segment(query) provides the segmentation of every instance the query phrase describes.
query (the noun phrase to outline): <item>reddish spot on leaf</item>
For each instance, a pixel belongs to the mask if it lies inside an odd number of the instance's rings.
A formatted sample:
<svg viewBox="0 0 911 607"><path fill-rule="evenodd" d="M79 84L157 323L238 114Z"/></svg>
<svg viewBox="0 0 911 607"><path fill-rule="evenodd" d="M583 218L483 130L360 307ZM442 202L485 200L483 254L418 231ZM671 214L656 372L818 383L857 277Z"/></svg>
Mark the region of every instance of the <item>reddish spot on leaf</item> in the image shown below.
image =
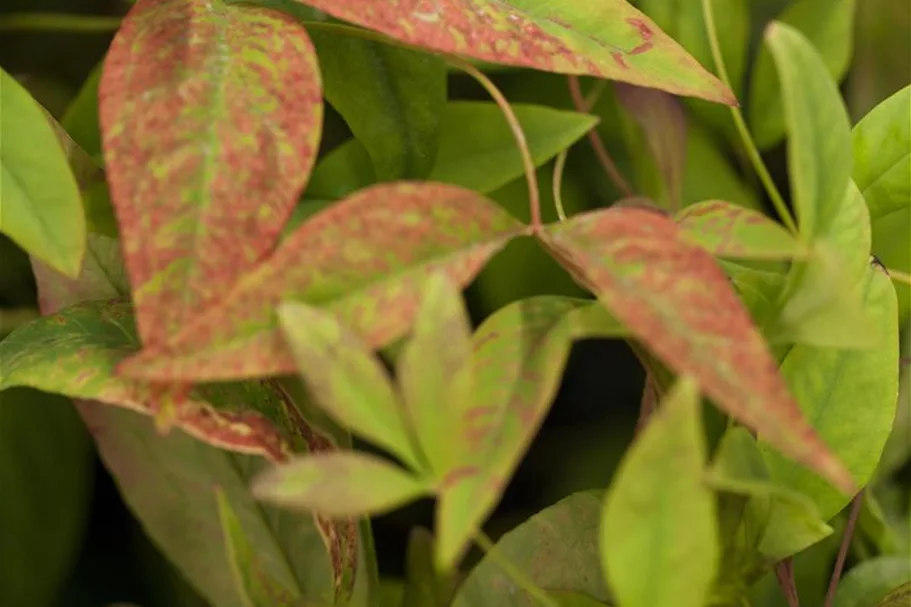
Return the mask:
<svg viewBox="0 0 911 607"><path fill-rule="evenodd" d="M627 18L626 22L637 29L638 32L644 41L648 41L653 37L654 33L651 28L643 19L635 18Z"/></svg>
<svg viewBox="0 0 911 607"><path fill-rule="evenodd" d="M749 313L710 254L685 239L676 223L666 217L636 208L607 209L578 216L572 220L546 229L540 239L585 286L591 289L616 317L675 371L696 377L704 391L721 407L783 453L814 470L848 493L855 486L848 472L809 425L789 391L765 342L750 319Z"/></svg>

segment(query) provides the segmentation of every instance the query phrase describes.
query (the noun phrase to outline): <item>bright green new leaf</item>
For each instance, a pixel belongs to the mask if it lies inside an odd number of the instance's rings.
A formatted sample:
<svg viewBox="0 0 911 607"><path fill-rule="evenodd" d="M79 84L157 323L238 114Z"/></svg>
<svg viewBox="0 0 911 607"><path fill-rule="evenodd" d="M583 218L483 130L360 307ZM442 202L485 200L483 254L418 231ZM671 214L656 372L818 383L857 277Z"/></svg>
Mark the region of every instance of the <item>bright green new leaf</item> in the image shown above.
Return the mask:
<svg viewBox="0 0 911 607"><path fill-rule="evenodd" d="M812 87L821 77L838 83L846 73L851 62L853 47L855 0L795 0L778 16L777 21L801 33L819 59L803 83L804 87ZM786 88L778 86L781 75L781 60L770 55L769 48L763 47L759 51L752 74L748 107L748 115L750 130L760 148L767 149L777 144L784 137L786 120L788 98L790 94ZM825 129L817 132L828 137L829 133ZM775 74L777 67L778 79Z"/></svg>
<svg viewBox="0 0 911 607"><path fill-rule="evenodd" d="M596 494L589 492L578 492L536 514L499 539L495 548L500 559L507 560L524 573L527 578L539 588L578 592L600 601L608 600L609 595L600 571L598 547L598 535L600 500ZM540 607L540 603L521 588L500 566L497 558L487 556L477 565L459 587L452 607Z"/></svg>
<svg viewBox="0 0 911 607"><path fill-rule="evenodd" d="M911 570L907 558L899 557L879 557L857 563L842 579L835 596L833 607L869 607L875 605L887 596L891 590L898 588L903 584L911 582Z"/></svg>
<svg viewBox="0 0 911 607"><path fill-rule="evenodd" d="M405 408L380 362L358 336L342 325L332 313L301 303L288 302L281 305L278 312L281 326L300 373L319 406L337 421L357 434L394 453L415 470L422 470L425 466L407 426Z"/></svg>
<svg viewBox="0 0 911 607"><path fill-rule="evenodd" d="M254 479L253 492L257 498L280 506L307 510L332 518L381 514L406 504L418 498L432 493L433 487L392 463L372 455L350 452L336 452L301 456L263 472Z"/></svg>
<svg viewBox="0 0 911 607"><path fill-rule="evenodd" d="M719 549L715 519L714 496L702 479L706 453L701 421L701 404L697 384L685 376L674 387L625 457L607 493L602 514L600 542L604 574L619 604L629 607L703 607L718 566Z"/></svg>
<svg viewBox="0 0 911 607"><path fill-rule="evenodd" d="M854 162L853 177L865 198L873 221L888 214L911 207L911 119L911 84L895 93L871 110L852 130Z"/></svg>
<svg viewBox="0 0 911 607"><path fill-rule="evenodd" d="M218 513L222 529L228 566L236 581L238 593L247 607L293 607L300 594L283 587L264 570L263 565L248 538L223 489L216 488L215 493Z"/></svg>
<svg viewBox="0 0 911 607"><path fill-rule="evenodd" d="M438 152L428 179L461 186L483 193L493 191L523 174L523 164L515 139L499 107L493 102L454 101L447 104L443 113ZM516 104L511 107L523 129L535 166L540 166L579 139L599 122L595 116L535 105ZM339 198L376 181L377 176L370 167L369 156L360 141L352 140L332 151L316 167L307 190L307 197Z"/></svg>
<svg viewBox="0 0 911 607"><path fill-rule="evenodd" d="M77 182L71 170L64 150L45 111L15 79L0 69L0 233L6 234L22 248L68 276L77 276L85 252L86 226Z"/></svg>

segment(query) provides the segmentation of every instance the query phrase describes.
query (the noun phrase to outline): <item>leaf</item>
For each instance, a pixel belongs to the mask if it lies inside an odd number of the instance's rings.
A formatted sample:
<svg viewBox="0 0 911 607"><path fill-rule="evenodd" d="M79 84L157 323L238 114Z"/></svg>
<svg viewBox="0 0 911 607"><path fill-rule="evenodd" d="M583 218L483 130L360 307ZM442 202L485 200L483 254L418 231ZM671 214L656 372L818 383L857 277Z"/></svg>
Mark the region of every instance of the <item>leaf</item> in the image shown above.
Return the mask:
<svg viewBox="0 0 911 607"><path fill-rule="evenodd" d="M871 221L911 206L911 123L906 119L911 105L911 84L884 100L866 115L852 130L854 166L853 177L865 199L870 210Z"/></svg>
<svg viewBox="0 0 911 607"><path fill-rule="evenodd" d="M61 145L45 111L17 81L0 69L0 132L2 136L0 147L0 233L6 234L23 249L68 276L77 276L85 252L86 228L78 186Z"/></svg>
<svg viewBox="0 0 911 607"><path fill-rule="evenodd" d="M332 453L302 456L263 472L253 482L253 493L258 499L288 508L310 510L330 518L382 514L432 492L432 486L395 465L372 455L350 452Z"/></svg>
<svg viewBox="0 0 911 607"><path fill-rule="evenodd" d="M876 607L902 607L907 604L908 599L911 598L911 581L892 591L877 604Z"/></svg>
<svg viewBox="0 0 911 607"><path fill-rule="evenodd" d="M402 598L396 605L403 607L445 607L451 605L451 594L455 585L449 577L438 574L433 565L433 545L434 539L432 533L422 527L414 527L410 533L406 558L407 582L405 586Z"/></svg>
<svg viewBox="0 0 911 607"><path fill-rule="evenodd" d="M768 42L772 31L783 24L786 31L799 34L805 48L811 49L814 57L813 66L805 65L795 57L785 59L775 58L775 50L770 46L763 46L759 51L751 77L748 119L751 133L760 149L768 149L780 142L785 134L789 99L793 99L792 92L774 76L777 67L779 80L784 69L806 69L805 79L800 81L798 91L810 89L825 81L839 82L850 67L853 51L853 39L855 0L797 0L788 5L787 9L778 16L777 21L766 34ZM829 129L833 125L827 121L826 108L818 108L811 124L826 125L816 133L826 133L826 137L820 136L820 142L830 138ZM834 166L831 174L838 176ZM788 68L781 67L784 61L788 64Z"/></svg>
<svg viewBox="0 0 911 607"><path fill-rule="evenodd" d="M372 166L379 178L385 181L401 178L421 178L427 176L434 163L440 132L440 115L446 103L447 86L445 64L440 57L395 46L320 31L314 28L310 33L317 51L326 99L342 116L359 142L364 145L372 161Z"/></svg>
<svg viewBox="0 0 911 607"><path fill-rule="evenodd" d="M299 303L282 303L278 310L279 319L286 339L299 370L317 404L334 419L357 435L361 436L399 456L406 464L417 470L422 469L422 458L414 443L406 422L405 408L380 362L362 341L346 327L331 313Z"/></svg>
<svg viewBox="0 0 911 607"><path fill-rule="evenodd" d="M0 604L38 606L57 604L60 594L76 563L87 527L92 496L93 458L91 442L71 403L62 398L32 390L14 389L0 392L0 495L0 515L3 531L0 535Z"/></svg>
<svg viewBox="0 0 911 607"><path fill-rule="evenodd" d="M427 6L404 3L377 3L366 9L359 0L306 0L306 4L338 18L379 32L401 42L428 50L504 64L560 73L589 75L661 89L675 94L693 96L729 104L735 104L734 97L726 87L706 71L675 42L660 30L644 15L623 0L595 0L584 5L544 3L540 0L476 1L462 0Z"/></svg>
<svg viewBox="0 0 911 607"><path fill-rule="evenodd" d="M790 259L807 257L807 250L784 227L762 214L731 203L719 200L707 200L688 207L676 215L676 220L682 229L684 237L701 246L714 255L731 258L758 259Z"/></svg>
<svg viewBox="0 0 911 607"><path fill-rule="evenodd" d="M91 157L96 160L103 160L101 137L101 129L98 116L99 98L99 86L104 66L103 61L93 68L76 95L69 104L60 120L61 124L77 144Z"/></svg>
<svg viewBox="0 0 911 607"><path fill-rule="evenodd" d="M762 206L754 189L747 184L709 132L698 122L690 121L687 130L686 167L684 171L683 200L685 206L709 199L724 200L757 211L763 211Z"/></svg>
<svg viewBox="0 0 911 607"><path fill-rule="evenodd" d="M898 557L879 557L863 561L854 566L842 579L835 596L833 607L864 607L875 605L887 595L890 591L906 583L911 583L911 571L906 558Z"/></svg>
<svg viewBox="0 0 911 607"><path fill-rule="evenodd" d="M886 267L911 275L911 240L906 226L911 225L911 208L882 217L872 225L872 251ZM895 286L899 299L899 318L903 325L907 325L911 314L911 285L895 282Z"/></svg>
<svg viewBox="0 0 911 607"><path fill-rule="evenodd" d="M619 603L630 607L668 605L701 607L705 602L718 565L719 550L712 493L701 481L706 452L700 418L701 403L696 383L688 378L681 379L666 397L646 428L624 457L605 498L601 521L600 544L604 574Z"/></svg>
<svg viewBox="0 0 911 607"><path fill-rule="evenodd" d="M820 226L838 207L849 184L852 164L851 141L849 118L836 84L828 74L821 58L810 42L797 29L782 23L773 23L766 31L765 40L778 71L785 122L789 134L788 147L788 166L794 205L798 214L800 234L811 243L819 233ZM836 3L838 7L853 6L853 0L846 0Z"/></svg>
<svg viewBox="0 0 911 607"><path fill-rule="evenodd" d="M453 101L446 104L443 112L439 146L429 178L435 181L461 186L482 193L489 193L522 175L524 169L514 136L500 109L494 102ZM598 123L598 118L589 115L530 104L515 104L511 107L521 125L534 163L540 166L574 143ZM369 157L360 141L352 140L329 153L317 166L307 192L308 196L338 198L373 183L377 178L368 161Z"/></svg>
<svg viewBox="0 0 911 607"><path fill-rule="evenodd" d="M263 566L248 538L224 491L217 487L215 491L218 512L223 534L229 567L237 585L238 592L245 605L253 607L292 607L300 594L290 592L264 571Z"/></svg>
<svg viewBox="0 0 911 607"><path fill-rule="evenodd" d="M317 153L322 119L321 86L316 56L306 32L290 18L268 10L228 5L222 0L139 0L125 17L107 55L100 85L100 115L109 185L123 239L126 265L131 279L140 335L144 344L161 344L171 339L204 308L218 302L233 285L271 251L304 186Z"/></svg>
<svg viewBox="0 0 911 607"><path fill-rule="evenodd" d="M541 297L519 301L498 311L483 323L473 337L473 362L474 390L472 398L461 404L449 440L457 443L460 454L460 465L450 471L441 479L437 507L437 567L448 571L463 554L469 542L485 518L495 507L506 485L541 425L556 394L571 345L570 313L583 301L557 297Z"/></svg>
<svg viewBox="0 0 911 607"><path fill-rule="evenodd" d="M423 280L429 272L443 271L455 284L466 285L489 258L524 227L482 196L461 188L425 182L408 182L378 185L355 194L312 217L216 305L182 333L167 349L146 351L123 362L117 371L136 378L194 381L294 373L294 362L279 333L273 309L280 301L292 299L327 307L371 347L386 345L407 332L418 305Z"/></svg>
<svg viewBox="0 0 911 607"><path fill-rule="evenodd" d="M856 350L813 347L799 344L792 348L782 364L782 372L806 417L861 487L871 478L890 432L896 409L898 354L898 329L894 291L887 274L872 266L868 272L864 292L864 307L874 320L877 331L888 337L876 348ZM847 504L850 498L813 473L797 466L766 448L771 475L775 482L798 491L812 499L817 505L824 520L831 518ZM760 431L759 438L768 441Z"/></svg>
<svg viewBox="0 0 911 607"><path fill-rule="evenodd" d="M580 491L539 512L500 538L495 549L503 560L507 560L524 573L527 578L539 588L579 591L598 600L605 600L609 597L599 569L598 536L600 500L594 493ZM452 607L538 607L539 603L520 588L493 558L485 557L469 574L458 591Z"/></svg>
<svg viewBox="0 0 911 607"><path fill-rule="evenodd" d="M574 592L556 591L550 591L551 596L556 599L560 607L609 607L607 603L595 600L584 594Z"/></svg>
<svg viewBox="0 0 911 607"><path fill-rule="evenodd" d="M451 439L452 428L459 420L457 413L472 398L473 380L471 323L460 292L444 275L434 274L427 279L421 300L421 305L415 319L411 337L397 361L397 377L410 426L423 454L427 459L431 470L443 476L458 465L459 444Z"/></svg>
<svg viewBox="0 0 911 607"><path fill-rule="evenodd" d="M677 372L694 376L707 395L722 409L759 432L779 450L803 464L819 471L847 493L854 487L846 471L803 418L778 371L776 363L745 308L731 288L725 275L707 252L687 242L672 220L652 211L628 207L602 210L577 216L564 223L544 228L542 241L583 285L588 285L610 311L659 358Z"/></svg>

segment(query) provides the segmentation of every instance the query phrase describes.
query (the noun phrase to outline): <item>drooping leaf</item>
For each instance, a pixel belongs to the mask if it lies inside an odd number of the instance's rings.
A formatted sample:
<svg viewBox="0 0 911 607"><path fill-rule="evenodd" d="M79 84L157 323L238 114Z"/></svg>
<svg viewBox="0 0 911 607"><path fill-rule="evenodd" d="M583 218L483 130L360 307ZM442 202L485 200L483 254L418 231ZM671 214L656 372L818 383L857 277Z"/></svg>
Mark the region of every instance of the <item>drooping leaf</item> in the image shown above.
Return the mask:
<svg viewBox="0 0 911 607"><path fill-rule="evenodd" d="M284 335L299 370L318 405L338 422L356 434L397 455L407 464L418 470L422 468L422 458L408 427L405 408L379 360L366 345L331 313L300 303L282 303L277 311Z"/></svg>
<svg viewBox="0 0 911 607"><path fill-rule="evenodd" d="M23 249L68 276L77 276L85 252L86 228L78 186L63 149L45 111L12 76L0 69L0 183L0 233L6 234Z"/></svg>
<svg viewBox="0 0 911 607"><path fill-rule="evenodd" d="M485 321L474 335L473 360L474 390L471 399L461 404L450 438L458 443L460 465L448 471L441 481L437 506L437 566L444 571L450 569L461 556L476 531L498 502L507 483L542 423L556 392L569 352L572 338L569 316L583 301L557 297L540 297L520 301L503 308Z"/></svg>
<svg viewBox="0 0 911 607"><path fill-rule="evenodd" d="M499 107L493 102L453 101L446 104L442 117L439 147L428 179L460 186L483 193L491 192L523 174L523 164L514 136ZM540 166L579 139L598 122L597 118L589 115L530 104L513 104L512 108L522 128L535 165ZM376 181L378 175L371 169L370 157L362 143L353 139L329 153L316 167L307 194L314 197L339 198Z"/></svg>
<svg viewBox="0 0 911 607"><path fill-rule="evenodd" d="M565 498L556 504L536 514L500 539L495 548L503 559L507 559L540 588L580 592L599 600L608 600L608 593L599 568L598 535L600 500L594 493L580 492ZM539 602L516 585L514 580L502 570L494 558L486 557L478 564L459 587L452 607L538 607Z"/></svg>
<svg viewBox="0 0 911 607"><path fill-rule="evenodd" d="M911 206L911 122L907 118L911 105L911 84L895 93L875 107L852 130L854 166L853 177L867 203L873 222L881 217Z"/></svg>
<svg viewBox="0 0 911 607"><path fill-rule="evenodd" d="M293 607L300 593L290 591L279 583L264 570L263 565L250 542L225 492L220 487L215 490L218 515L221 525L228 566L235 580L238 593L245 605L256 607Z"/></svg>
<svg viewBox="0 0 911 607"><path fill-rule="evenodd" d="M91 502L93 459L91 442L71 403L60 397L31 390L13 389L0 392L0 496L0 518L3 530L0 534L0 604L46 607L59 603L64 585L76 563L85 534Z"/></svg>
<svg viewBox="0 0 911 607"><path fill-rule="evenodd" d="M701 404L697 384L688 378L679 380L624 458L606 495L601 519L600 544L603 572L618 602L629 607L667 605L701 607L705 602L718 565L719 550L712 492L701 482L706 451L700 419Z"/></svg>
<svg viewBox="0 0 911 607"><path fill-rule="evenodd" d="M271 251L304 186L317 153L322 115L320 78L315 53L306 32L289 17L267 10L226 4L223 0L139 0L125 17L107 55L100 85L100 114L108 179L124 245L125 262L130 275L140 335L144 344L162 344L174 336L204 308L220 300L224 293Z"/></svg>
<svg viewBox="0 0 911 607"><path fill-rule="evenodd" d="M840 582L832 607L865 607L875 605L887 596L891 590L898 588L903 584L911 582L911 569L906 558L898 557L880 557L860 562L847 572Z"/></svg>
<svg viewBox="0 0 911 607"><path fill-rule="evenodd" d="M682 228L684 237L715 255L722 257L753 259L793 259L807 256L808 252L793 235L782 226L760 213L720 200L708 200L688 207L676 215L676 220Z"/></svg>
<svg viewBox="0 0 911 607"><path fill-rule="evenodd" d="M301 456L267 470L258 475L253 484L254 495L261 500L289 508L307 510L332 518L381 514L433 492L432 485L412 475L395 464L368 454L348 452L331 453Z"/></svg>
<svg viewBox="0 0 911 607"><path fill-rule="evenodd" d="M850 476L802 416L777 369L777 365L747 311L708 252L686 241L677 225L672 220L652 211L628 207L588 213L543 230L542 241L581 283L590 287L618 320L673 370L694 376L707 395L723 410L764 435L778 450L825 475L846 492L854 488Z"/></svg>
<svg viewBox="0 0 911 607"><path fill-rule="evenodd" d="M795 0L777 17L778 25L784 24L789 31L798 31L818 59L812 67L798 64L799 60L792 58L785 60L794 69L810 69L806 74L810 78L802 81L802 87L812 87L823 79L839 82L850 67L853 48L855 0ZM758 146L764 150L775 145L785 136L786 107L790 94L780 81L782 74L781 59L774 58L774 50L764 45L759 51L752 74L748 110L750 130ZM825 118L822 114L815 119L825 126Z"/></svg>
<svg viewBox="0 0 911 607"><path fill-rule="evenodd" d="M730 91L702 67L647 17L623 0L594 0L583 4L543 2L539 0L478 1L458 0L424 6L401 2L379 2L366 6L359 0L300 0L337 18L380 32L396 40L430 50L493 62L560 73L591 75L664 90L675 94L693 96L730 104L736 103Z"/></svg>
<svg viewBox="0 0 911 607"><path fill-rule="evenodd" d="M522 231L523 226L482 196L461 188L426 182L400 182L369 187L313 216L281 244L277 251L177 338L166 349L148 350L121 363L118 372L135 377L170 380L205 380L294 373L295 364L279 332L273 307L283 300L297 300L329 308L371 347L386 345L407 331L417 308L425 275L441 270L457 285L467 284L488 259L510 239Z"/></svg>

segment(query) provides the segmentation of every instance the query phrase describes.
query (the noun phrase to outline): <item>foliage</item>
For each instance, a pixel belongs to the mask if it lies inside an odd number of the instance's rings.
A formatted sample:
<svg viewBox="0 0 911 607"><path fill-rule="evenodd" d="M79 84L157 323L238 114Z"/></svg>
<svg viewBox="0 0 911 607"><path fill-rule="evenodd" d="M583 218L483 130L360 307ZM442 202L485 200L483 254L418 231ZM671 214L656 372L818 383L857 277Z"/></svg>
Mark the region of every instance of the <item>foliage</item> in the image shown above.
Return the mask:
<svg viewBox="0 0 911 607"><path fill-rule="evenodd" d="M502 0L137 0L109 18L47 13L0 14L0 30L99 32L107 46L79 71L82 85L57 106L11 62L0 70L0 252L20 261L0 271L0 482L12 498L0 504L0 604L45 607L131 600L154 605L231 607L738 606L805 602L846 607L902 604L908 593L908 484L909 372L899 372L910 342L911 84L861 92L863 111L841 97L840 81L863 82L864 66L852 60L860 2L799 0L669 2ZM89 523L93 449L144 540L165 564L133 567L152 590L76 600L97 532ZM592 344L621 348L629 367L594 357L594 371L576 360ZM584 379L591 406L565 405L581 373ZM515 507L524 481L538 492ZM397 547L386 532L398 523L403 540Z"/></svg>

